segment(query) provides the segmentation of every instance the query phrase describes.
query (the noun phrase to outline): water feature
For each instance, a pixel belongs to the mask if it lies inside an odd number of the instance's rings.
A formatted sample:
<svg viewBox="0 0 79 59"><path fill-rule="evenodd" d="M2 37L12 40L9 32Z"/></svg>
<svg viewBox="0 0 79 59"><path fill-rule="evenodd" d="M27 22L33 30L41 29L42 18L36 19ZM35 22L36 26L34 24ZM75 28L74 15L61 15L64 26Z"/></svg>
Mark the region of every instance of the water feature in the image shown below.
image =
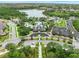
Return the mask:
<svg viewBox="0 0 79 59"><path fill-rule="evenodd" d="M43 14L44 10L32 9L22 9L24 10L20 10L18 11L23 12L29 16L27 17L47 17Z"/></svg>

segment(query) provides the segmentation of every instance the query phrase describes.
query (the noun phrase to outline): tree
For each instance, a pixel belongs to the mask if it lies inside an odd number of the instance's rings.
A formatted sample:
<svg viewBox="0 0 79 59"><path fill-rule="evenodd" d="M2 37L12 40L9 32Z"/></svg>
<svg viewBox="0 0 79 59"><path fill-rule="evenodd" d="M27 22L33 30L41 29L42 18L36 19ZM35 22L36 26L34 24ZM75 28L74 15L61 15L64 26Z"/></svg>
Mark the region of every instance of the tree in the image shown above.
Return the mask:
<svg viewBox="0 0 79 59"><path fill-rule="evenodd" d="M67 49L70 50L68 49L73 50L73 47L71 45L65 44L63 46L64 49Z"/></svg>
<svg viewBox="0 0 79 59"><path fill-rule="evenodd" d="M48 52L47 54L47 58L53 58L57 56L52 52Z"/></svg>
<svg viewBox="0 0 79 59"><path fill-rule="evenodd" d="M49 53L51 51L56 52L56 50L54 46L56 43L51 42L49 43L48 43L46 48Z"/></svg>
<svg viewBox="0 0 79 59"><path fill-rule="evenodd" d="M73 25L78 32L79 30L79 20L78 19L73 21Z"/></svg>
<svg viewBox="0 0 79 59"><path fill-rule="evenodd" d="M17 50L16 49L16 45L12 43L10 43L6 45L6 49L10 50L11 51Z"/></svg>
<svg viewBox="0 0 79 59"><path fill-rule="evenodd" d="M23 49L22 49L26 57L33 57L34 53L34 52L31 48L30 46L26 46L28 47L23 47Z"/></svg>
<svg viewBox="0 0 79 59"><path fill-rule="evenodd" d="M25 56L25 54L24 53L19 51L20 50L16 50L12 52L10 52L8 53L8 57L13 58L24 58Z"/></svg>
<svg viewBox="0 0 79 59"><path fill-rule="evenodd" d="M10 8L6 7L8 8L2 7L0 9L0 17L5 19L9 20L14 17L16 18L19 17L20 18L21 17L25 17L25 14L18 11L18 10L11 8Z"/></svg>
<svg viewBox="0 0 79 59"><path fill-rule="evenodd" d="M19 26L18 29L18 31L20 36L24 36L28 34L29 34L29 33L32 29L28 27L23 26Z"/></svg>
<svg viewBox="0 0 79 59"><path fill-rule="evenodd" d="M68 56L73 53L73 49L74 50L72 46L65 44L63 46L64 53L66 57L70 57Z"/></svg>
<svg viewBox="0 0 79 59"><path fill-rule="evenodd" d="M47 44L46 50L47 49L47 53L52 54L53 53L55 57L58 57L58 58L66 58L66 57L69 57L70 54L73 54L73 47L69 45L66 44L64 44L63 47L59 44L54 42L51 42ZM51 53L49 53L50 51ZM50 57L52 57L52 55ZM49 55L48 55L49 56Z"/></svg>
<svg viewBox="0 0 79 59"><path fill-rule="evenodd" d="M61 47L58 43L51 42L47 44L47 50L49 51L53 51L54 52L58 51L62 49L62 45Z"/></svg>
<svg viewBox="0 0 79 59"><path fill-rule="evenodd" d="M70 54L69 57L72 58L79 58L79 54Z"/></svg>

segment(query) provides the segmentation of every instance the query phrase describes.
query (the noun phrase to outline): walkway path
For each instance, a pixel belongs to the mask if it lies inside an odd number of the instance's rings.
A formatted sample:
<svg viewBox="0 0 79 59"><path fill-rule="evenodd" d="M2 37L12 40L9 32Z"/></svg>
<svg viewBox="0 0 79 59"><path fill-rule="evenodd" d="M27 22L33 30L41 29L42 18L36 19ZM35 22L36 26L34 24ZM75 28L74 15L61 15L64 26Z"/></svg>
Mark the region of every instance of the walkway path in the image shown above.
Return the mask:
<svg viewBox="0 0 79 59"><path fill-rule="evenodd" d="M40 42L41 38L41 36L39 33L38 38L39 36L39 48L38 46L39 51L38 49L39 54L39 58L42 58L42 47ZM40 33L40 30L39 32Z"/></svg>

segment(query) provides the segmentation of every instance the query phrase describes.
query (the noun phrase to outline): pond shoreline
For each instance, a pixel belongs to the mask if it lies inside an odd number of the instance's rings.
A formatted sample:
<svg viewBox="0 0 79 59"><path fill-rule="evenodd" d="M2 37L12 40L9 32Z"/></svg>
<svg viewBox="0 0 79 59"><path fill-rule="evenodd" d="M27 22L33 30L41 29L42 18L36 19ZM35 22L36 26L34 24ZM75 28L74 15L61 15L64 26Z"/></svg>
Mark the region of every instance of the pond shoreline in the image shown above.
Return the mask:
<svg viewBox="0 0 79 59"><path fill-rule="evenodd" d="M45 10L33 9L22 9L18 11L23 12L29 16L27 17L48 17L43 14L43 13Z"/></svg>

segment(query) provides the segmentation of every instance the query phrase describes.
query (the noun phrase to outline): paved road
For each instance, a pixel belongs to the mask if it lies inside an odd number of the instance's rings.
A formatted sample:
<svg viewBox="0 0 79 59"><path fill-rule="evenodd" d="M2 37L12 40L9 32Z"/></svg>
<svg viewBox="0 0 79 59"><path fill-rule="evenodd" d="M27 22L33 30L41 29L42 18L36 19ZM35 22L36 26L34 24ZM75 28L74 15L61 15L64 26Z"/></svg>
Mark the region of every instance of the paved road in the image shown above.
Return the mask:
<svg viewBox="0 0 79 59"><path fill-rule="evenodd" d="M75 37L79 36L79 32L75 29L72 23L73 20L71 19L69 19L67 25L68 29L70 29L72 33L73 31L74 33L74 37Z"/></svg>
<svg viewBox="0 0 79 59"><path fill-rule="evenodd" d="M11 43L18 44L21 40L15 36L18 35L16 33L16 24L14 22L10 21L7 23L9 26L9 39L8 39L1 43L3 48L5 48L8 43ZM0 52L0 55L4 54L8 52L10 52L6 50L3 52L4 51Z"/></svg>
<svg viewBox="0 0 79 59"><path fill-rule="evenodd" d="M4 52L0 52L0 55L3 55L9 52L10 51L5 50Z"/></svg>
<svg viewBox="0 0 79 59"><path fill-rule="evenodd" d="M39 42L39 40L30 40L26 41L22 44L25 46L34 44L35 46L36 43L40 43ZM46 45L47 44L50 42L55 42L61 45L65 44L62 42L55 41L51 40L40 40L40 42L41 42Z"/></svg>
<svg viewBox="0 0 79 59"><path fill-rule="evenodd" d="M79 37L78 39L79 35L79 32L74 28L72 23L72 19L69 19L67 23L67 25L68 29L72 30L70 31L74 33L73 36L73 45L75 48L79 48Z"/></svg>
<svg viewBox="0 0 79 59"><path fill-rule="evenodd" d="M8 22L9 28L9 32L10 30L9 35L9 39L5 40L2 44L2 47L6 48L4 47L9 43L11 43L18 44L21 40L15 36L17 35L16 31L16 24L14 22L10 21Z"/></svg>

